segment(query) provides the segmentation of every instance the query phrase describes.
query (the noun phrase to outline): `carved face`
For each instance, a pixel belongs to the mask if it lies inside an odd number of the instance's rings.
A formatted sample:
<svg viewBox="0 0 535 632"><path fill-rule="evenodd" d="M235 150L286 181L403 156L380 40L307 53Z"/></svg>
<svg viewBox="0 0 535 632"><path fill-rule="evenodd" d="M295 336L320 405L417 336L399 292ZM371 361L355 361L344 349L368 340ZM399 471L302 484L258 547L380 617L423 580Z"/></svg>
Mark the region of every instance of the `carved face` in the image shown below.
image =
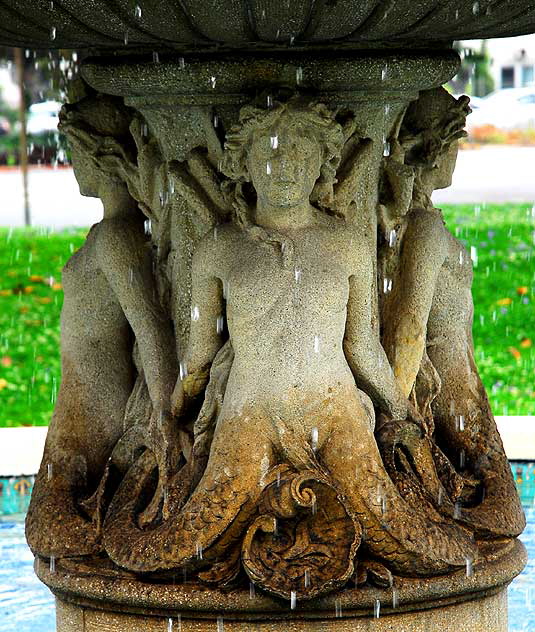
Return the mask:
<svg viewBox="0 0 535 632"><path fill-rule="evenodd" d="M98 193L102 178L102 174L88 155L73 143L71 146L71 157L74 174L78 183L81 195L91 197L100 197Z"/></svg>
<svg viewBox="0 0 535 632"><path fill-rule="evenodd" d="M258 197L268 204L279 206L292 206L307 201L320 174L321 160L321 148L316 140L308 136L296 126L278 126L270 132L262 131L255 135L248 154L247 167Z"/></svg>

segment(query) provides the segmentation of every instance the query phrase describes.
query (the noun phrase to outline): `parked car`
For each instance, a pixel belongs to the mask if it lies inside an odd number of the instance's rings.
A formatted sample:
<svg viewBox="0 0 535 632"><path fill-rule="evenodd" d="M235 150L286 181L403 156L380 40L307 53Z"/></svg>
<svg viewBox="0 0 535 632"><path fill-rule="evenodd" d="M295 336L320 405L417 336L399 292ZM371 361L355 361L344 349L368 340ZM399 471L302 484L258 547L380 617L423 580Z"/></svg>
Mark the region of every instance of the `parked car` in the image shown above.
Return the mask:
<svg viewBox="0 0 535 632"><path fill-rule="evenodd" d="M46 132L56 132L59 121L59 112L62 105L60 102L50 100L43 102L34 104L29 107L29 112L27 120L27 130L28 134L40 134Z"/></svg>
<svg viewBox="0 0 535 632"><path fill-rule="evenodd" d="M491 125L501 130L535 128L535 86L523 88L512 88L496 91L481 99L478 106L467 119L467 129Z"/></svg>

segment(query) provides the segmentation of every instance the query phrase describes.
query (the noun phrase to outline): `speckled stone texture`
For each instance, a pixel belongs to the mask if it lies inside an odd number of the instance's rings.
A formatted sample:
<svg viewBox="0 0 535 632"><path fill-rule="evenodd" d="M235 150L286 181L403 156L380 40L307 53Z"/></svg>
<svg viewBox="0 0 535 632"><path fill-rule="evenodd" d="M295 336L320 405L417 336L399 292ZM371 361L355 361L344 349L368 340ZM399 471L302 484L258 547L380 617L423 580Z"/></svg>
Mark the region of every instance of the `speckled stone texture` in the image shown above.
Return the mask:
<svg viewBox="0 0 535 632"><path fill-rule="evenodd" d="M270 632L289 631L326 631L355 632L370 630L416 632L507 632L507 584L520 572L526 561L526 553L522 543L516 542L509 552L468 576L463 572L425 580L402 579L395 591L368 586L361 589L346 589L334 595L307 602L297 602L293 611L288 603L267 596L261 592L239 589L223 591L192 584L161 585L103 576L95 568L92 576L88 566L79 574L73 573L60 562L52 573L45 560L38 559L36 567L39 577L48 584L56 595L58 632L120 631L199 632L215 632L255 630ZM377 600L381 603L377 619Z"/></svg>
<svg viewBox="0 0 535 632"><path fill-rule="evenodd" d="M234 0L222 3L204 0L141 0L137 3L129 0L64 0L52 3L47 0L24 3L14 0L5 0L0 9L3 27L0 31L0 39L4 45L41 48L78 48L86 46L97 47L102 50L130 50L134 48L182 49L190 47L227 49L238 48L262 49L286 46L337 46L420 46L462 39L511 36L532 32L535 28L535 10L531 0L506 0L499 2L465 0L416 2L412 0L337 0L330 2L315 2L311 0L289 1Z"/></svg>
<svg viewBox="0 0 535 632"><path fill-rule="evenodd" d="M261 621L234 620L230 617L212 617L202 621L185 618L136 615L103 612L89 608L80 608L57 599L57 632L507 632L507 600L506 589L496 594L479 599L439 608L399 614L385 614L378 618L346 616L343 612L339 619L293 620L271 621L267 620Z"/></svg>

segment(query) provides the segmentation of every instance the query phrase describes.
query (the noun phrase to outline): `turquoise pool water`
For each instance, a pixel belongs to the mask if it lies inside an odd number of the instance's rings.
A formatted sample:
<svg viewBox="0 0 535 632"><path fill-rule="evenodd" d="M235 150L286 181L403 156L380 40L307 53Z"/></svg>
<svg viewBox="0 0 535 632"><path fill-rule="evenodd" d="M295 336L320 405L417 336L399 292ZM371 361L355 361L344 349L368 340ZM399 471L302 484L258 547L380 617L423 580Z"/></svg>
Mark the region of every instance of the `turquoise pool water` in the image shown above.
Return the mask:
<svg viewBox="0 0 535 632"><path fill-rule="evenodd" d="M20 513L25 507L25 501L15 500L10 495L10 502L15 512L12 516L0 516L0 545L0 632L55 632L54 600L50 592L36 577L33 572L33 557L26 544ZM530 560L525 570L509 587L509 632L535 632L535 465L531 463L513 463L512 467L520 494L525 508L528 525L521 538L528 550ZM10 482L12 486L17 482Z"/></svg>

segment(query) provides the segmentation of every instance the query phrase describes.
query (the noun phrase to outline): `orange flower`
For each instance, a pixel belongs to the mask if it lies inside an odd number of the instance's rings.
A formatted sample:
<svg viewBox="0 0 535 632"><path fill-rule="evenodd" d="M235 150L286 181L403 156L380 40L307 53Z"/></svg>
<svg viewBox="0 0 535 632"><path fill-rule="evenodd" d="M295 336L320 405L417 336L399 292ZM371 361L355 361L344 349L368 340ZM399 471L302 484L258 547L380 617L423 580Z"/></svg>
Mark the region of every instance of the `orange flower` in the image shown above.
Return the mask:
<svg viewBox="0 0 535 632"><path fill-rule="evenodd" d="M30 281L35 282L43 282L43 277L40 275L30 275L29 277Z"/></svg>
<svg viewBox="0 0 535 632"><path fill-rule="evenodd" d="M8 296L12 295L12 291L11 290L3 289L4 290L0 290L0 296Z"/></svg>
<svg viewBox="0 0 535 632"><path fill-rule="evenodd" d="M46 304L52 303L53 299L50 297L39 297L37 300L39 303Z"/></svg>
<svg viewBox="0 0 535 632"><path fill-rule="evenodd" d="M34 287L32 286L27 286L25 287L24 288L24 293L32 293L34 291Z"/></svg>
<svg viewBox="0 0 535 632"><path fill-rule="evenodd" d="M56 282L51 285L51 286L54 291L58 291L62 290L62 284L58 282Z"/></svg>
<svg viewBox="0 0 535 632"><path fill-rule="evenodd" d="M8 382L4 378L0 378L0 390L2 390L8 386Z"/></svg>
<svg viewBox="0 0 535 632"><path fill-rule="evenodd" d="M528 292L528 287L526 286L520 286L522 287L518 287L517 290L516 289L518 295L523 296L521 295L526 295Z"/></svg>
<svg viewBox="0 0 535 632"><path fill-rule="evenodd" d="M504 299L500 299L495 303L499 306L506 306L511 305L512 301L512 299L510 298L502 298Z"/></svg>
<svg viewBox="0 0 535 632"><path fill-rule="evenodd" d="M517 361L521 359L521 352L517 349L513 347L509 347L508 350L513 356Z"/></svg>
<svg viewBox="0 0 535 632"><path fill-rule="evenodd" d="M13 269L8 269L6 273L8 277L14 277L18 276L18 271Z"/></svg>
<svg viewBox="0 0 535 632"><path fill-rule="evenodd" d="M530 348L532 345L532 340L529 338L523 338L520 343L520 346L523 348Z"/></svg>
<svg viewBox="0 0 535 632"><path fill-rule="evenodd" d="M19 312L21 313L25 313L29 312L29 307L25 306L23 306L19 308Z"/></svg>
<svg viewBox="0 0 535 632"><path fill-rule="evenodd" d="M13 363L12 360L13 359L9 356L5 356L0 359L0 364L4 367L11 367Z"/></svg>

